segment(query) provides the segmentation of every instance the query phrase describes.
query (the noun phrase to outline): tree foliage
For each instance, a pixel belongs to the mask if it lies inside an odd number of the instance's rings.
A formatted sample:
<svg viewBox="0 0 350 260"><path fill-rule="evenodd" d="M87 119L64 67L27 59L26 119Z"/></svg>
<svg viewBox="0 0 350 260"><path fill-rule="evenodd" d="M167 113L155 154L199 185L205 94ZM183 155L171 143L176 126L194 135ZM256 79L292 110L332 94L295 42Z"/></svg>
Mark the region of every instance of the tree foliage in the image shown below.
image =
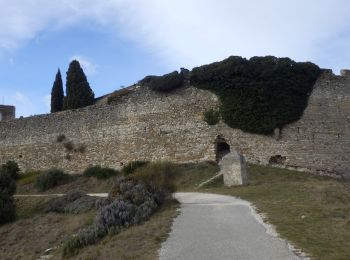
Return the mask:
<svg viewBox="0 0 350 260"><path fill-rule="evenodd" d="M55 79L52 89L51 94L51 113L62 111L63 107L64 94L63 89L62 77L61 76L60 70L58 70Z"/></svg>
<svg viewBox="0 0 350 260"><path fill-rule="evenodd" d="M139 84L142 85L149 86L152 90L160 92L169 92L183 86L184 82L184 77L183 73L179 73L175 71L168 74L166 74L162 76L146 76L143 80L139 81Z"/></svg>
<svg viewBox="0 0 350 260"><path fill-rule="evenodd" d="M16 190L16 183L12 175L9 170L5 167L1 167L0 170L0 225L11 221L15 219L15 206L13 196Z"/></svg>
<svg viewBox="0 0 350 260"><path fill-rule="evenodd" d="M298 120L302 115L307 103L315 82L321 73L321 69L315 64L308 62L296 62L288 58L277 58L272 56L262 57L254 57L249 60L241 57L233 56L222 61L199 67L193 69L191 73L191 84L199 88L210 90L220 97L221 104L220 111L222 119L230 126L248 132L260 134L272 134L275 128L281 128L288 124Z"/></svg>
<svg viewBox="0 0 350 260"><path fill-rule="evenodd" d="M91 88L83 71L78 61L74 59L70 64L67 72L66 85L66 96L64 99L64 110L70 109L74 109L83 107L91 105L94 103L94 93Z"/></svg>

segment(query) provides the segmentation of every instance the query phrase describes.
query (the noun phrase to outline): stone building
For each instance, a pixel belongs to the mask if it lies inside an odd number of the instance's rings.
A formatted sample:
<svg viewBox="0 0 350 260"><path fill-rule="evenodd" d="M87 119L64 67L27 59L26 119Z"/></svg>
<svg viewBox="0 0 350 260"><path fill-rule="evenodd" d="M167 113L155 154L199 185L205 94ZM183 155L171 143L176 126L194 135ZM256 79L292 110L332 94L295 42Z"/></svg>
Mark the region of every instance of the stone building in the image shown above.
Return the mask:
<svg viewBox="0 0 350 260"><path fill-rule="evenodd" d="M14 106L0 105L0 121L4 121L12 119L16 118L15 117L15 108Z"/></svg>

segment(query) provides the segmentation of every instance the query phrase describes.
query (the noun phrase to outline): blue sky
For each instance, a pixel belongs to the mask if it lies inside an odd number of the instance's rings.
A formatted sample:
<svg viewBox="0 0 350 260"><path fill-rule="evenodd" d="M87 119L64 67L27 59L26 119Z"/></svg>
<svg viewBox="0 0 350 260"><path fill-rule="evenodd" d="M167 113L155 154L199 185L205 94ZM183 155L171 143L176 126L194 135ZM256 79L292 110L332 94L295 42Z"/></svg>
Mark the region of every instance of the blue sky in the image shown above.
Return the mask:
<svg viewBox="0 0 350 260"><path fill-rule="evenodd" d="M269 55L281 57L290 57L298 61L311 61L325 68L332 68L336 74L342 68L350 68L350 1L346 0L284 0L157 0L106 0L102 1L88 0L0 0L0 103L12 104L17 106L17 116L25 116L49 112L49 96L56 71L60 68L65 82L65 75L70 60L78 58L97 97L102 95L131 84L150 74L163 74L184 67L190 68L222 59L232 55L237 55L247 57Z"/></svg>

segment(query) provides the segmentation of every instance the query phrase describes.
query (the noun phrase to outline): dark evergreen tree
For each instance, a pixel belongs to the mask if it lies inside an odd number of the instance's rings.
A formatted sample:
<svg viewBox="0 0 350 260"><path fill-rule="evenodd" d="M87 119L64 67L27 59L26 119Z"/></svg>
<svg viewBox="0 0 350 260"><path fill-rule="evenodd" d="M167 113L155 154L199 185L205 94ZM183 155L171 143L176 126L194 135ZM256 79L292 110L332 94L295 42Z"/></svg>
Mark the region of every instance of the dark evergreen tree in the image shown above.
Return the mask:
<svg viewBox="0 0 350 260"><path fill-rule="evenodd" d="M63 102L64 96L62 79L61 74L59 68L52 88L51 95L51 113L62 111L63 107Z"/></svg>
<svg viewBox="0 0 350 260"><path fill-rule="evenodd" d="M86 77L78 61L74 59L70 64L67 72L66 85L66 96L64 100L64 110L70 109L74 109L83 107L91 105L94 103L94 93L90 87Z"/></svg>
<svg viewBox="0 0 350 260"><path fill-rule="evenodd" d="M15 218L15 209L16 209L13 196L16 190L16 183L8 169L5 167L0 167L0 225L14 220Z"/></svg>

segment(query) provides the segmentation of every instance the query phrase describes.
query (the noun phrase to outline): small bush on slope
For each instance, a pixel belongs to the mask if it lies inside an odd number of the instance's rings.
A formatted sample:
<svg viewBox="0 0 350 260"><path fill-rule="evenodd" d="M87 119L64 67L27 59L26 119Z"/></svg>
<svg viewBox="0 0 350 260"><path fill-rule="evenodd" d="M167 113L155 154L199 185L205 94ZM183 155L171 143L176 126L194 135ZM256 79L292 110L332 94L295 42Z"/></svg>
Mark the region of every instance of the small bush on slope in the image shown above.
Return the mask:
<svg viewBox="0 0 350 260"><path fill-rule="evenodd" d="M51 188L67 183L72 180L72 176L71 176L67 174L62 171L55 169L51 169L40 174L36 179L35 183L35 187L40 191L44 191Z"/></svg>
<svg viewBox="0 0 350 260"><path fill-rule="evenodd" d="M137 169L144 166L150 162L144 161L132 161L130 162L122 168L122 171L124 175L128 175L132 173Z"/></svg>
<svg viewBox="0 0 350 260"><path fill-rule="evenodd" d="M67 194L63 196L56 198L49 202L49 203L45 209L45 212L67 213L72 214L78 214L86 212L92 209L96 209L104 205L106 199L102 198L95 197L89 196L82 192L75 191Z"/></svg>
<svg viewBox="0 0 350 260"><path fill-rule="evenodd" d="M1 167L2 171L6 171L11 175L14 180L17 180L20 176L19 177L20 171L20 169L18 165L15 161L7 161L7 163L2 165Z"/></svg>
<svg viewBox="0 0 350 260"><path fill-rule="evenodd" d="M0 225L11 221L15 219L16 214L15 213L15 206L13 196L16 190L16 185L15 181L12 176L8 170L4 168L0 168Z"/></svg>
<svg viewBox="0 0 350 260"><path fill-rule="evenodd" d="M122 178L117 183L119 192L117 198L113 199L111 203L101 208L98 213L92 225L79 231L77 235L68 240L64 245L64 249L63 251L64 255L74 254L76 252L81 248L95 243L100 239L109 233L117 233L122 229L142 222L148 219L158 206L155 198L155 194L153 194L147 189L146 185Z"/></svg>
<svg viewBox="0 0 350 260"><path fill-rule="evenodd" d="M168 162L151 162L145 166L137 169L134 173L129 176L133 180L145 183L152 192L159 194L168 194L174 192L175 188L174 181L175 168L173 164Z"/></svg>
<svg viewBox="0 0 350 260"><path fill-rule="evenodd" d="M167 163L151 163L143 167L137 169L137 171L126 178L124 177L118 179L109 195L109 200L111 203L101 208L98 213L93 224L87 228L80 230L78 234L67 241L64 245L63 255L68 255L76 253L81 248L95 243L100 239L109 233L116 234L121 230L132 225L139 224L148 219L157 208L163 203L165 199L173 189L174 185L171 184L172 178L171 164Z"/></svg>

